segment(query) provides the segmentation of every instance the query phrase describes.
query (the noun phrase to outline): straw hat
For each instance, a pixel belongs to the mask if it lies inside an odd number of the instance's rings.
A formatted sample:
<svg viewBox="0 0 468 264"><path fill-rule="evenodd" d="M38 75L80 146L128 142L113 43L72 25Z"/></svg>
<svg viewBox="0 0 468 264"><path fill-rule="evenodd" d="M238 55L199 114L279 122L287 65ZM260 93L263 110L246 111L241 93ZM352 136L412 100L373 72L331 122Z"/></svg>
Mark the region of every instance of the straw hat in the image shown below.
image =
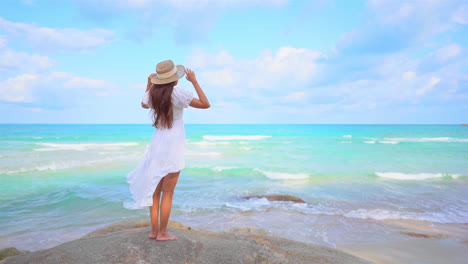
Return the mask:
<svg viewBox="0 0 468 264"><path fill-rule="evenodd" d="M166 60L161 62L156 65L156 75L151 79L151 83L156 84L164 84L173 82L181 78L185 75L185 69L183 65L175 65L173 61L171 60Z"/></svg>

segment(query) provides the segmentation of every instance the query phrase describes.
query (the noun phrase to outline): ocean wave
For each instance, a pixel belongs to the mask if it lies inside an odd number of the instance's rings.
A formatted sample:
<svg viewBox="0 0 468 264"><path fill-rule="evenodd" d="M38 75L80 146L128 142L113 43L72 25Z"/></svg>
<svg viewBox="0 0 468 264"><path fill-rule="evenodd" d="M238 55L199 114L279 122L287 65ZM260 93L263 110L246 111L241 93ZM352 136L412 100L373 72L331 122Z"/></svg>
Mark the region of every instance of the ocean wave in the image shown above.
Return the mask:
<svg viewBox="0 0 468 264"><path fill-rule="evenodd" d="M228 145L232 143L228 142L212 142L204 141L200 141L198 142L190 142L187 144L202 146L209 146L224 145Z"/></svg>
<svg viewBox="0 0 468 264"><path fill-rule="evenodd" d="M219 152L218 152L187 152L186 155L191 156L219 156L223 154Z"/></svg>
<svg viewBox="0 0 468 264"><path fill-rule="evenodd" d="M65 170L78 168L89 167L102 166L104 163L107 169L111 165L120 165L122 161L127 161L130 159L135 159L140 157L141 152L126 152L125 154L112 156L108 155L104 158L84 160L70 160L64 161L54 160L50 162L42 164L33 165L27 164L30 166L12 168L0 169L0 174L13 174L29 172L58 171L61 170Z"/></svg>
<svg viewBox="0 0 468 264"><path fill-rule="evenodd" d="M363 141L364 143L369 144L374 144L377 142L373 140L369 140L371 141Z"/></svg>
<svg viewBox="0 0 468 264"><path fill-rule="evenodd" d="M432 137L430 138L385 138L385 140L391 140L403 142L468 142L468 139L459 138L443 137Z"/></svg>
<svg viewBox="0 0 468 264"><path fill-rule="evenodd" d="M385 172L375 172L376 175L381 178L400 180L420 180L433 179L449 177L456 179L460 177L462 175L458 174L454 174L434 173L421 173L411 174L405 173Z"/></svg>
<svg viewBox="0 0 468 264"><path fill-rule="evenodd" d="M348 144L352 143L352 141L338 141L339 144Z"/></svg>
<svg viewBox="0 0 468 264"><path fill-rule="evenodd" d="M384 141L379 141L379 143L386 144L398 144L399 142L400 141L390 140L382 140Z"/></svg>
<svg viewBox="0 0 468 264"><path fill-rule="evenodd" d="M352 138L352 135L344 135L341 137L346 138Z"/></svg>
<svg viewBox="0 0 468 264"><path fill-rule="evenodd" d="M283 180L298 179L305 179L309 178L309 175L308 174L300 173L289 173L275 172L271 172L260 170L262 169L255 168L254 171L260 172L268 178L276 180L280 180L285 179Z"/></svg>
<svg viewBox="0 0 468 264"><path fill-rule="evenodd" d="M44 146L49 148L42 148L34 149L34 151L46 151L67 150L71 150L82 151L92 149L114 149L124 147L136 146L139 144L136 142L125 142L123 143L77 143L73 144L53 143L36 143L36 145Z"/></svg>
<svg viewBox="0 0 468 264"><path fill-rule="evenodd" d="M226 167L219 166L211 168L211 170L216 171L214 172L219 172L227 170L235 169L237 167Z"/></svg>
<svg viewBox="0 0 468 264"><path fill-rule="evenodd" d="M442 223L466 223L467 219L463 216L446 214L445 213L427 212L421 213L411 212L397 211L382 209L363 209L359 209L353 210L343 215L344 217L351 218L363 219L386 220L400 220L398 219L428 221Z"/></svg>
<svg viewBox="0 0 468 264"><path fill-rule="evenodd" d="M216 136L206 135L202 137L206 140L214 141L231 140L259 140L269 138L273 137L272 136L258 135L249 135L243 136L239 135L225 136Z"/></svg>
<svg viewBox="0 0 468 264"><path fill-rule="evenodd" d="M25 167L13 170L9 170L1 171L0 173L8 174L12 174L28 172L37 171L54 171L79 167L86 164L86 162L69 161L65 162L53 161L51 163L29 167Z"/></svg>

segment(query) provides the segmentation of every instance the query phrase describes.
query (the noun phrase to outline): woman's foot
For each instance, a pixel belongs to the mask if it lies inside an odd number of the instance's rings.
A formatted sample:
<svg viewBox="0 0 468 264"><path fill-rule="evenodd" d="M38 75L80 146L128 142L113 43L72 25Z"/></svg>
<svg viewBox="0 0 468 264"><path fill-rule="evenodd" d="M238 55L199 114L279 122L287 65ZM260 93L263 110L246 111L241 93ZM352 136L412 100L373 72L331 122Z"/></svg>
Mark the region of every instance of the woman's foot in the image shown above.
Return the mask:
<svg viewBox="0 0 468 264"><path fill-rule="evenodd" d="M172 235L168 232L159 232L159 233L156 238L157 241L164 241L171 240L175 240L179 239L177 237Z"/></svg>
<svg viewBox="0 0 468 264"><path fill-rule="evenodd" d="M151 232L149 236L150 239L156 239L157 237L157 233L155 233Z"/></svg>

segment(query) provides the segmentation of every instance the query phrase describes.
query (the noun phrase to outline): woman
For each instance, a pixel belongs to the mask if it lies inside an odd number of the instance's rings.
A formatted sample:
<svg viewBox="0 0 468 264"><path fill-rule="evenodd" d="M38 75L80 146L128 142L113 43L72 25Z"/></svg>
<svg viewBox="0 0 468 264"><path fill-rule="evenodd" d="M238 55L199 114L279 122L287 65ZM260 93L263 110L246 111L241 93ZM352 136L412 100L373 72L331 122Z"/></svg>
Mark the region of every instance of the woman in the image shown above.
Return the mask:
<svg viewBox="0 0 468 264"><path fill-rule="evenodd" d="M156 129L152 137L144 159L136 169L127 175L127 179L135 204L126 204L126 208L138 209L150 207L151 231L148 237L159 241L172 240L178 240L175 236L168 233L167 228L168 220L171 212L173 192L178 180L180 172L185 166L184 158L185 146L185 132L183 120L183 109L189 106L204 109L209 108L210 104L208 100L196 79L195 73L181 65L175 65L170 59L156 64L156 72L148 77L147 89L143 97L142 107L152 109L153 123ZM191 82L199 98L194 98L192 93L184 90L176 85L185 74L187 80Z"/></svg>

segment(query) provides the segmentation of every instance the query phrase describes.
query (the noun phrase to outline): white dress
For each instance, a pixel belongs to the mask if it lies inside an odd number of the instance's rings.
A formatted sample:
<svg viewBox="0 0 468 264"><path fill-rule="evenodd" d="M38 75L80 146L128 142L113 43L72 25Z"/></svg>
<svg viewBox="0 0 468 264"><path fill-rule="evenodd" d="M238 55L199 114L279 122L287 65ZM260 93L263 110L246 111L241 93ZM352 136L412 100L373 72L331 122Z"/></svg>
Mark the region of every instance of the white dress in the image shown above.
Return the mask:
<svg viewBox="0 0 468 264"><path fill-rule="evenodd" d="M183 169L185 165L184 155L185 153L185 131L183 119L183 109L188 107L193 97L193 93L187 91L175 85L171 99L173 106L173 124L171 129L156 129L153 134L149 145L143 160L136 169L127 174L127 182L134 201L124 203L124 207L130 209L143 209L153 204L152 196L160 180L169 173L177 172ZM144 95L142 102L151 107L148 90Z"/></svg>

